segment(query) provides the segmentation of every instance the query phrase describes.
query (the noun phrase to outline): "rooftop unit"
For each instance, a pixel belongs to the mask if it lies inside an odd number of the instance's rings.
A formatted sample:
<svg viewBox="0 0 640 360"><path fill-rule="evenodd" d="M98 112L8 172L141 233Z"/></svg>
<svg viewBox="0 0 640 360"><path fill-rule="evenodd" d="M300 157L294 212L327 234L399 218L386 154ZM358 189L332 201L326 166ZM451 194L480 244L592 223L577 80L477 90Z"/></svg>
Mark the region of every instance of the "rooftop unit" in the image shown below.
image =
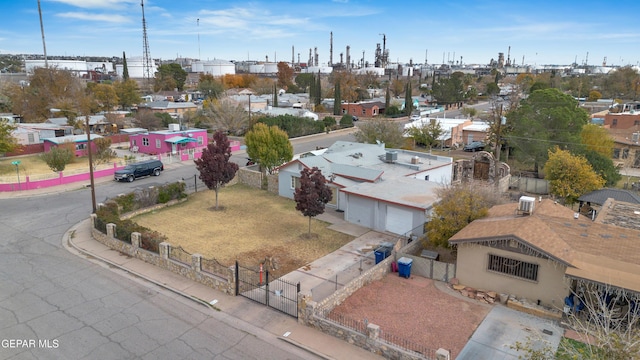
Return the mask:
<svg viewBox="0 0 640 360"><path fill-rule="evenodd" d="M522 196L521 196L519 200L518 207L516 211L516 214L521 215L530 215L534 212L535 199L534 197Z"/></svg>

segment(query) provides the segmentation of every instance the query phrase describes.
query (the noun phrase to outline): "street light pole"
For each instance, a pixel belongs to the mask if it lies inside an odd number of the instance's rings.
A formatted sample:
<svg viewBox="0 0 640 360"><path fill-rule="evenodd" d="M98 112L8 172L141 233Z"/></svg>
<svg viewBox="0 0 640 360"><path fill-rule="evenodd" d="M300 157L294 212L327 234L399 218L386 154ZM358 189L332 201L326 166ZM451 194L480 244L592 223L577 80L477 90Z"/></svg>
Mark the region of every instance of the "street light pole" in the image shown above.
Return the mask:
<svg viewBox="0 0 640 360"><path fill-rule="evenodd" d="M18 160L17 161L13 161L12 164L15 165L16 169L18 184L19 190L21 190L21 186L19 174L19 164L22 162Z"/></svg>

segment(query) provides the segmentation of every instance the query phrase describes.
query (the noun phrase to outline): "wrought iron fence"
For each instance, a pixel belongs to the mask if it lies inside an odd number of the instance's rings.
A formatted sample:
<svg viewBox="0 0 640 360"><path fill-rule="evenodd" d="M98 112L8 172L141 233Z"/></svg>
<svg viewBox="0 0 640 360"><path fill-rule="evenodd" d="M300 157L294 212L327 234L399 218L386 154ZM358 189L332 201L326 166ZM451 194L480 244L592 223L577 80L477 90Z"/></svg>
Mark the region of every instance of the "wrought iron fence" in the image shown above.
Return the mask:
<svg viewBox="0 0 640 360"><path fill-rule="evenodd" d="M395 335L381 330L379 334L379 341L383 342L409 352L415 353L427 359L436 359L436 350L427 347L421 344L415 342L406 338Z"/></svg>
<svg viewBox="0 0 640 360"><path fill-rule="evenodd" d="M338 272L333 276L311 289L312 297L314 301L318 302L324 299L343 287L351 281L359 276L364 272L370 269L376 265L375 260L375 256L373 252L361 257L359 261L344 269Z"/></svg>
<svg viewBox="0 0 640 360"><path fill-rule="evenodd" d="M192 257L191 254L186 251L180 247L181 246L175 247L171 246L168 255L169 259L177 261L189 266L191 265L191 261Z"/></svg>
<svg viewBox="0 0 640 360"><path fill-rule="evenodd" d="M228 270L230 268L221 264L215 259L211 259L201 258L201 270L204 272L221 277L227 279L228 275Z"/></svg>

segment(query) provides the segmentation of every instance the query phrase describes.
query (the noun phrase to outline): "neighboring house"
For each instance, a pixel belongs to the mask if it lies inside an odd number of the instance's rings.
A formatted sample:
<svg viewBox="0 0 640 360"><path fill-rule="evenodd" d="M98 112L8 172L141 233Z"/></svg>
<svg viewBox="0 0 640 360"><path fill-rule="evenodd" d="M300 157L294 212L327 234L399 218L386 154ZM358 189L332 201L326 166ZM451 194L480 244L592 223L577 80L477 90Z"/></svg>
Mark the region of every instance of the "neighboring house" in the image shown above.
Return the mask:
<svg viewBox="0 0 640 360"><path fill-rule="evenodd" d="M16 128L14 132L14 135L18 140L21 145L33 144L38 143L42 143L44 138L49 138L60 137L73 134L73 127L66 125L59 125L47 123L22 123L16 124Z"/></svg>
<svg viewBox="0 0 640 360"><path fill-rule="evenodd" d="M375 117L379 115L384 113L385 108L385 104L381 102L375 101L367 101L369 102L345 103L341 103L341 108L342 114L349 114L354 115L360 117Z"/></svg>
<svg viewBox="0 0 640 360"><path fill-rule="evenodd" d="M278 168L279 195L293 199L295 190L299 185L301 169L317 167L321 170L332 190L333 198L327 207L345 212L345 221L382 231L388 231L398 234L405 234L413 230L417 236L423 233L422 226L436 201L435 190L451 183L452 169L452 158L402 150L385 149L383 144L367 144L339 141L323 151L310 152Z"/></svg>
<svg viewBox="0 0 640 360"><path fill-rule="evenodd" d="M198 106L192 102L184 102L162 101L153 101L151 102L145 103L138 105L138 110L146 109L151 111L155 113L166 113L170 114L173 118L181 118L186 112L191 111L196 111L198 108Z"/></svg>
<svg viewBox="0 0 640 360"><path fill-rule="evenodd" d="M466 183L479 181L485 184L496 186L496 181L500 182L498 186L500 192L505 192L509 190L511 176L509 165L503 162L496 164L494 156L489 152L485 151L481 151L474 154L471 159L460 159L455 161L453 165L453 172L452 183Z"/></svg>
<svg viewBox="0 0 640 360"><path fill-rule="evenodd" d="M319 117L317 114L305 109L293 108L286 108L274 107L268 106L267 108L258 110L253 109L253 116L258 116L261 114L269 116L275 117L283 115L289 115L299 117L304 117L309 118L315 121L319 121ZM252 104L253 107L253 101Z"/></svg>
<svg viewBox="0 0 640 360"><path fill-rule="evenodd" d="M527 299L532 303L562 310L565 296L576 290L578 281L603 288L605 285L640 293L640 240L640 223L636 214L640 212L640 205L620 202L610 199L606 201L595 221L577 214L571 209L548 199L542 200L529 197L521 197L520 202L494 206L486 218L475 220L449 239L449 244L457 248L456 276L461 284L475 288L494 291Z"/></svg>
<svg viewBox="0 0 640 360"><path fill-rule="evenodd" d="M94 133L104 133L111 127L111 123L107 119L105 115L89 115L89 121L90 131ZM45 123L52 124L59 126L68 126L68 119L65 117L59 117L57 118L50 118L45 121ZM84 126L86 118L85 116L79 116L75 119L80 125Z"/></svg>
<svg viewBox="0 0 640 360"><path fill-rule="evenodd" d="M640 125L640 111L633 109L630 110L616 113L612 112L607 113L604 117L604 126L613 129L627 129L634 128L636 131Z"/></svg>
<svg viewBox="0 0 640 360"><path fill-rule="evenodd" d="M469 119L426 118L420 118L422 119L406 124L404 127L405 130L415 127L422 127L434 122L440 124L443 131L441 136L437 138L443 146L452 147L459 147L474 141L485 141L489 127L488 123L480 121L473 121Z"/></svg>
<svg viewBox="0 0 640 360"><path fill-rule="evenodd" d="M162 154L174 155L181 154L187 154L192 158L197 150L199 151L208 145L207 133L205 129L193 129L180 130L179 124L170 124L169 130L152 131L143 133L130 134L129 139L131 151L153 155Z"/></svg>
<svg viewBox="0 0 640 360"><path fill-rule="evenodd" d="M621 168L626 168L631 167L636 168L640 167L640 146L639 142L640 138L640 126L634 126L630 128L618 129L610 128L608 131L614 142L612 158L615 165Z"/></svg>
<svg viewBox="0 0 640 360"><path fill-rule="evenodd" d="M81 135L69 135L60 137L48 138L43 138L44 148L44 152L49 152L53 148L65 143L71 142L75 144L75 156L83 156L87 154L87 137L86 133ZM93 141L98 138L102 138L102 136L95 134L90 134L91 143L91 147L92 151L96 151L95 145Z"/></svg>

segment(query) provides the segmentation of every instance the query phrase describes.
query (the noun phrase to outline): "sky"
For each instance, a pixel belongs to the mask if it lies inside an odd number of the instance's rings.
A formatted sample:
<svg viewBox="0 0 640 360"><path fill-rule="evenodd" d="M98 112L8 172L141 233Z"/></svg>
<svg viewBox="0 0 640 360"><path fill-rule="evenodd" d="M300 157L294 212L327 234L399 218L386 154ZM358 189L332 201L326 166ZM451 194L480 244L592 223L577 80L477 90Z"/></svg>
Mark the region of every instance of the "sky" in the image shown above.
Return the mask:
<svg viewBox="0 0 640 360"><path fill-rule="evenodd" d="M317 48L320 65L330 62L330 37L333 32L333 63L339 63L341 52L345 61L348 45L352 61L373 63L377 43L382 48L385 36L390 62L440 64L444 63L487 64L501 52L515 64L543 65L548 64L566 65L571 63L601 65L606 58L606 65L640 65L640 1L633 1L515 0L506 1L362 0L237 1L215 0L144 0L144 11L151 58L169 60L181 57L209 60L218 59L225 60L292 61L308 62L310 49ZM143 56L142 0L40 0L47 56L121 56L124 51L128 59ZM0 24L0 54L44 54L37 0L0 0L3 15Z"/></svg>

